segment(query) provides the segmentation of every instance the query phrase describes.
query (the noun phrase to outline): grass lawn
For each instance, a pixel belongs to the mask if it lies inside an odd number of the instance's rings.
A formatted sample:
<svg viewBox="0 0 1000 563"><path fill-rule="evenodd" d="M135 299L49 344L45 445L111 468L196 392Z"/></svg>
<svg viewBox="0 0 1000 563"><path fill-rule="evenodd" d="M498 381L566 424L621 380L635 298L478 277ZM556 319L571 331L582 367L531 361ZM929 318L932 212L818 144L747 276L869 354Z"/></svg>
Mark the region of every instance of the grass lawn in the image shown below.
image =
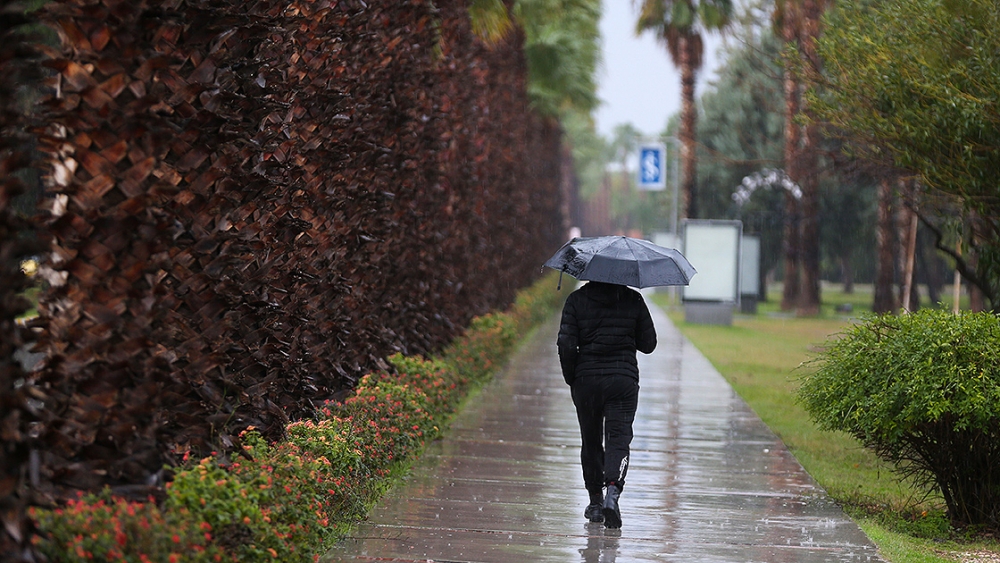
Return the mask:
<svg viewBox="0 0 1000 563"><path fill-rule="evenodd" d="M864 291L849 295L827 289L823 293L824 305L817 318L799 318L778 312L779 293L773 293L769 302L760 304L757 315L736 315L732 326L685 324L682 309L672 305L666 294L658 293L651 299L665 308L675 324L713 364L764 421L784 442L807 470L849 513L879 547L883 556L892 563L922 563L977 560L959 557L956 553L985 550L1000 553L996 542L957 542L943 514L943 502L899 481L886 465L846 434L818 430L795 398L798 380L812 369L808 362L817 357L827 339L834 336L861 313L870 310L871 294ZM836 307L851 304L851 315L836 312Z"/></svg>

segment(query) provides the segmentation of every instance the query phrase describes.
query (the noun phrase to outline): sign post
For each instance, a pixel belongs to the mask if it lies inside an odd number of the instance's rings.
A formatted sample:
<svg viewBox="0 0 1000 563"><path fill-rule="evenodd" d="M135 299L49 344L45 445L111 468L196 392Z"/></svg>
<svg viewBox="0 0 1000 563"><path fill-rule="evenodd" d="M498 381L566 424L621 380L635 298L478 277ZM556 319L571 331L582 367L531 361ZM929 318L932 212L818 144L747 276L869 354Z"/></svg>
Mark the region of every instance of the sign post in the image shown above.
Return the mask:
<svg viewBox="0 0 1000 563"><path fill-rule="evenodd" d="M661 143L640 144L639 151L638 176L638 189L646 191L663 191L666 187L666 146Z"/></svg>

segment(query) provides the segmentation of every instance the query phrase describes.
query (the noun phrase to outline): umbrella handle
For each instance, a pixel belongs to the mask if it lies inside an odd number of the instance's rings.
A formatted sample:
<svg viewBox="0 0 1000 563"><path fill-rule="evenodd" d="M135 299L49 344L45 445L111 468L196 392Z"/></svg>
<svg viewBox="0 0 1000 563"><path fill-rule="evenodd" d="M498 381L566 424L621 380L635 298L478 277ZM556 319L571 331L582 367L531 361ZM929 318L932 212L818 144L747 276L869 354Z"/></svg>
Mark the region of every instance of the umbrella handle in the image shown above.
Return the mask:
<svg viewBox="0 0 1000 563"><path fill-rule="evenodd" d="M557 287L557 291L560 291L561 289L562 278L563 276L564 270L560 270L560 274L558 283Z"/></svg>

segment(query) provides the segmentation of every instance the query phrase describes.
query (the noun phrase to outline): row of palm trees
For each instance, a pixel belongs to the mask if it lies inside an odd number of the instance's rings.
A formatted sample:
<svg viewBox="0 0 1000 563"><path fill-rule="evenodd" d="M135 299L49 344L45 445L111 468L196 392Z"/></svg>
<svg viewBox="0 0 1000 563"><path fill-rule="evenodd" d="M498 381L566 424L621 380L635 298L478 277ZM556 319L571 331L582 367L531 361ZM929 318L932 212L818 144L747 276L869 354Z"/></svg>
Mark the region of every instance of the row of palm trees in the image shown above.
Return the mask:
<svg viewBox="0 0 1000 563"><path fill-rule="evenodd" d="M818 135L816 125L800 123L800 113L808 116L809 110L804 106L803 97L806 81L802 78L819 70L816 42L820 29L820 18L829 0L775 0L773 23L786 45L785 70L785 172L802 190L801 200L786 194L786 223L784 235L784 291L781 309L796 309L802 314L815 314L819 308L819 257L818 184L816 171ZM689 218L698 218L696 164L696 122L695 83L704 58L704 33L723 32L734 19L734 3L730 0L639 0L639 12L636 28L637 33L651 32L665 47L681 75L682 109L678 136L681 144L681 187L684 199L683 214Z"/></svg>

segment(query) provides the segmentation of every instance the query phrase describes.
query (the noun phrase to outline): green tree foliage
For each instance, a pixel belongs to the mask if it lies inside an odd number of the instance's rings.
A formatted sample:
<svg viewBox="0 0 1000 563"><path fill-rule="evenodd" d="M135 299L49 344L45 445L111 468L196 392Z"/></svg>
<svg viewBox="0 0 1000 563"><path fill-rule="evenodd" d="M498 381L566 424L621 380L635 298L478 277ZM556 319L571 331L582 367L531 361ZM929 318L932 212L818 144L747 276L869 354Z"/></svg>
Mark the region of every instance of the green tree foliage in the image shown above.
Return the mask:
<svg viewBox="0 0 1000 563"><path fill-rule="evenodd" d="M781 71L779 60L781 44L769 31L756 28L748 22L748 26L737 32L735 39L723 52L724 61L708 91L701 97L702 117L698 130L701 148L699 175L703 189L699 203L710 218L732 214L732 194L745 176L765 168L781 166L784 119L783 115Z"/></svg>
<svg viewBox="0 0 1000 563"><path fill-rule="evenodd" d="M784 140L785 110L783 89L782 42L767 24L768 8L762 5L750 9L739 18L740 25L734 26L732 38L722 54L724 62L717 73L717 78L700 99L702 114L698 129L699 147L699 205L706 217L742 219L746 232L762 236L762 267L766 272L777 266L782 256L783 223L786 215L784 190L778 186L757 190L742 205L734 201L734 193L746 177L770 168L785 168ZM872 191L870 180L859 175L845 176L827 159L822 159L817 175L820 186L821 249L826 277L849 282L856 271L869 280L871 275L874 201L868 193Z"/></svg>
<svg viewBox="0 0 1000 563"><path fill-rule="evenodd" d="M562 111L580 111L588 113L598 105L595 75L600 61L599 24L601 13L601 0L516 0L511 11L502 0L472 0L468 9L474 32L488 44L495 45L510 33L515 22L524 30L524 51L529 70L528 91L536 110L551 117L559 117Z"/></svg>
<svg viewBox="0 0 1000 563"><path fill-rule="evenodd" d="M895 464L900 472L927 486L939 488L945 499L951 518L961 524L981 525L1000 530L1000 413L996 409L1000 396L1000 317L983 312L954 315L949 312L927 309L909 315L872 317L850 329L839 339L831 342L819 360L819 370L805 379L799 393L806 409L822 429L848 432L879 456Z"/></svg>
<svg viewBox="0 0 1000 563"><path fill-rule="evenodd" d="M593 119L589 113L574 111L564 112L561 122L565 135L565 139L570 147L574 170L578 185L578 193L581 198L588 199L598 192L604 177L609 151L606 140L596 132Z"/></svg>
<svg viewBox="0 0 1000 563"><path fill-rule="evenodd" d="M745 232L762 236L762 270L770 270L780 259L783 189L758 190L750 200L741 206L734 202L732 195L745 177L762 169L781 167L784 125L779 41L768 31L746 21L744 26L737 29L735 39L723 53L724 63L717 73L718 78L701 98L702 114L698 129L701 153L699 157L699 205L705 217L738 218L744 221Z"/></svg>
<svg viewBox="0 0 1000 563"><path fill-rule="evenodd" d="M529 71L528 92L536 109L547 115L556 116L565 111L572 110L588 113L598 106L596 75L601 53L599 25L601 10L600 0L518 0L514 11L525 30L525 50Z"/></svg>
<svg viewBox="0 0 1000 563"><path fill-rule="evenodd" d="M468 9L473 32L490 45L496 45L509 33L513 26L507 7L502 0L471 0Z"/></svg>
<svg viewBox="0 0 1000 563"><path fill-rule="evenodd" d="M1000 87L1000 33L1000 7L993 0L914 0L906 3L875 0L843 0L831 11L827 31L818 44L828 79L827 96L811 96L818 117L844 132L862 156L916 173L924 185L957 199L978 218L972 244L978 247L979 265L968 277L981 286L996 309L1000 288L1000 193L997 189L996 171L1000 169Z"/></svg>
<svg viewBox="0 0 1000 563"><path fill-rule="evenodd" d="M871 181L865 178L832 178L822 186L820 206L820 224L823 279L844 282L844 292L851 292L854 280L870 281L874 278L875 258L874 248L876 215L876 192Z"/></svg>

